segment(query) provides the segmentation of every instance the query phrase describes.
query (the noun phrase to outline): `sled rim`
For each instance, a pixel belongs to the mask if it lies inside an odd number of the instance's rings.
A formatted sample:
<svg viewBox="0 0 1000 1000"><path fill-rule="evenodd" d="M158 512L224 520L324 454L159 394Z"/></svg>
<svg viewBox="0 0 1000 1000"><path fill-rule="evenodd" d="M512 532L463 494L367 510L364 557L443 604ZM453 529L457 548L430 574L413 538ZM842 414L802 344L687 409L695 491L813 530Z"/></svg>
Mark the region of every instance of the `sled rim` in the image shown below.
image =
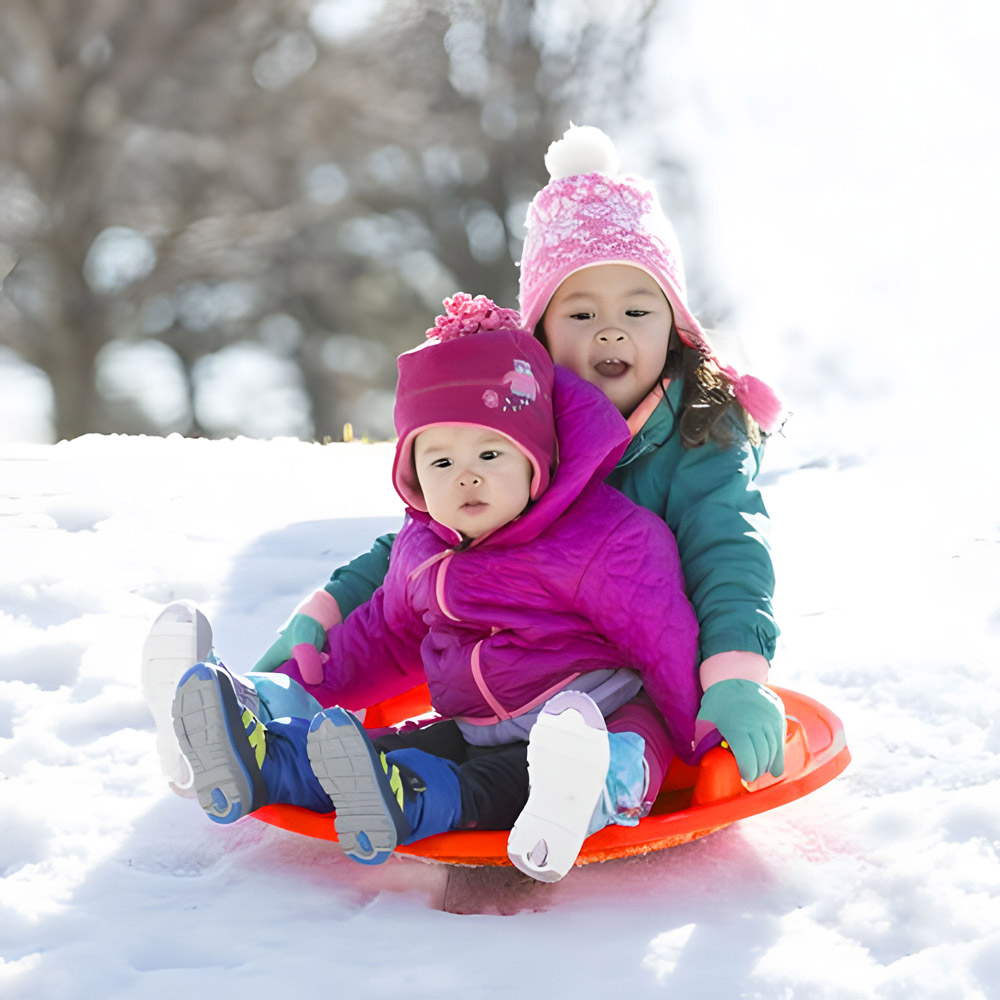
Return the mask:
<svg viewBox="0 0 1000 1000"><path fill-rule="evenodd" d="M580 865L645 854L687 843L725 828L738 821L799 799L835 779L852 760L840 718L813 698L784 688L772 687L783 700L788 720L785 775L777 779L768 774L749 785L740 780L733 756L719 747L708 752L700 769L678 766L680 784L669 789L673 767L650 814L635 827L609 826L592 835L584 843L575 865ZM445 864L473 866L511 866L506 852L508 831L451 831L395 848L397 854ZM293 805L268 805L251 814L259 820L287 830L320 839L337 841L332 812L319 814ZM418 689L394 700L395 706L379 705L370 710L364 724L375 726L407 717L405 710L420 706L423 693ZM405 709L403 714L392 720L396 709ZM670 809L670 803L682 803L682 808ZM683 783L694 776L693 788Z"/></svg>

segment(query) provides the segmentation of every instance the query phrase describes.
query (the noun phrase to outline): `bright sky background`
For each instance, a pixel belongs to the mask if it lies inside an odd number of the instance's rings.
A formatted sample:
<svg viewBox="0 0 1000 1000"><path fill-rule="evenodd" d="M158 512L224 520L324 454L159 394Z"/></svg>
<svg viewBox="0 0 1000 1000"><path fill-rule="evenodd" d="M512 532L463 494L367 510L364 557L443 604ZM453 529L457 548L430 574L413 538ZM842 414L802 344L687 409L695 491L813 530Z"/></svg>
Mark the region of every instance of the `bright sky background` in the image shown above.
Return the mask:
<svg viewBox="0 0 1000 1000"><path fill-rule="evenodd" d="M1000 88L1000 13L984 0L894 0L803 3L786 0L687 2L650 46L649 106L635 109L635 120L650 126L613 133L625 167L643 173L658 136L688 164L699 201L699 257L735 308L725 324L743 359L786 394L803 427L836 419L838 405L871 405L873 422L890 423L902 396L918 407L931 395L952 392L985 416L986 392L969 390L970 367L997 365L993 289L1000 264ZM258 363L250 349L211 367L210 392L218 418L241 411L240 399L265 393L289 402L287 421L253 427L253 434L300 433L304 420L295 373ZM44 380L0 350L0 440L46 441L50 392ZM164 370L162 379L146 379L148 400L156 412L170 411L177 372ZM355 31L328 2L317 5L317 31Z"/></svg>

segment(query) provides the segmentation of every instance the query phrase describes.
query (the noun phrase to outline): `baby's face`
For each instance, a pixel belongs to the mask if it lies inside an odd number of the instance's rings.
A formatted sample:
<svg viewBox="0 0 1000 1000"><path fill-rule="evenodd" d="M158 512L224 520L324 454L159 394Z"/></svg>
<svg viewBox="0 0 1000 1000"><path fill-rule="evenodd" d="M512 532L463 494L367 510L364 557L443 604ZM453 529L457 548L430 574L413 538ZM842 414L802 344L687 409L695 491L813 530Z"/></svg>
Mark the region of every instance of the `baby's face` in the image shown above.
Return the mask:
<svg viewBox="0 0 1000 1000"><path fill-rule="evenodd" d="M543 327L551 356L555 362L568 368L587 381L598 386L627 418L656 384L665 363L673 317L670 305L656 281L645 271L628 265L606 264L581 269L565 279L554 294L544 314Z"/></svg>
<svg viewBox="0 0 1000 1000"><path fill-rule="evenodd" d="M417 436L414 447L415 470L428 511L435 520L458 531L467 539L475 539L502 526L517 517L528 504L533 470L531 462L509 439L492 430L474 425L443 425L429 428Z"/></svg>

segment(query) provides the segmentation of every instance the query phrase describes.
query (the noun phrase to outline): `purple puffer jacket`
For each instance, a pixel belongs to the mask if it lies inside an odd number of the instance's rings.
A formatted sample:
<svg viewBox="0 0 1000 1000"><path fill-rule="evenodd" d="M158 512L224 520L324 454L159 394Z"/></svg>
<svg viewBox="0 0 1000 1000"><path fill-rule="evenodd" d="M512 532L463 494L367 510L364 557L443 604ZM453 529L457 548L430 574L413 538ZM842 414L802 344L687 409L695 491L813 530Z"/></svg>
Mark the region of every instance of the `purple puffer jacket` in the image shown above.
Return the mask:
<svg viewBox="0 0 1000 1000"><path fill-rule="evenodd" d="M628 667L639 672L646 690L665 718L677 753L693 762L695 721L701 697L696 671L697 620L687 599L674 537L662 521L603 482L629 441L627 425L599 390L559 367L554 390L559 463L549 488L523 516L461 550L457 534L414 509L394 542L390 567L382 588L329 633L329 659L321 685L303 685L322 702L357 709L399 693L426 679L434 708L442 715L487 723L532 710L583 672ZM300 681L298 670L290 663L283 671Z"/></svg>

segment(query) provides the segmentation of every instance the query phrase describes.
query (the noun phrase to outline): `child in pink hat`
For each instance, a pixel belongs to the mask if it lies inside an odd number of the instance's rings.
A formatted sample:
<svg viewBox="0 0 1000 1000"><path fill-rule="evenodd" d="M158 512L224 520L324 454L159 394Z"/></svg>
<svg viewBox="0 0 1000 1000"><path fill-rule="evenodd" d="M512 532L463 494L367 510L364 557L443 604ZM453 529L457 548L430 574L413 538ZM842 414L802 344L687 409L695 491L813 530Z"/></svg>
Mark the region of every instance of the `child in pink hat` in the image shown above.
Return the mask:
<svg viewBox="0 0 1000 1000"><path fill-rule="evenodd" d="M545 159L552 179L531 202L520 268L522 320L547 347L554 360L603 390L627 419L632 439L608 482L664 519L676 535L687 585L700 625L700 680L705 692L700 718L724 725L768 704L761 717L771 736L783 732L783 712L765 683L778 632L771 610L773 571L767 541L767 512L754 482L762 455L762 436L778 427L783 408L769 386L722 361L687 304L683 263L677 239L648 180L619 172L617 153L609 137L597 128L571 126L562 139L551 144ZM734 748L743 778L752 779L767 770L777 773L775 758L748 743Z"/></svg>
<svg viewBox="0 0 1000 1000"><path fill-rule="evenodd" d="M694 764L721 734L695 731L700 698L696 675L697 624L686 596L673 536L660 519L602 482L630 439L625 421L601 392L553 362L539 341L518 327L517 313L458 295L426 344L399 357L393 484L409 508L382 587L344 621L329 628L322 656L285 666L285 674L330 707L312 717L265 719L238 679L217 663L199 663L182 676L173 702L174 724L200 804L214 821L228 823L268 803L285 802L327 813L335 806L337 835L347 855L367 865L383 862L397 845L454 829L511 829L508 854L519 869L550 882L569 871L587 834L611 822L634 824L645 813L672 755ZM438 722L372 739L352 712L403 692L426 678ZM640 692L659 722L650 744L618 712Z"/></svg>

